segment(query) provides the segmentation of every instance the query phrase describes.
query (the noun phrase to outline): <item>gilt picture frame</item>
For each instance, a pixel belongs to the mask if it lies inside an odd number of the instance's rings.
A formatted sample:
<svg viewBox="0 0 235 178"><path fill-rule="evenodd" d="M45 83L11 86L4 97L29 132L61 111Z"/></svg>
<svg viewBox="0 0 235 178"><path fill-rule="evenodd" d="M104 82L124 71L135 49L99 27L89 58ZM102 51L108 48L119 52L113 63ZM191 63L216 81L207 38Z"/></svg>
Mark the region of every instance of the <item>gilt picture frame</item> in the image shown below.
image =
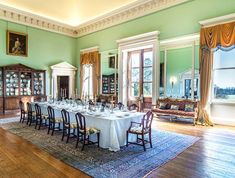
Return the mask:
<svg viewBox="0 0 235 178"><path fill-rule="evenodd" d="M11 31L7 31L7 54L10 55L26 57L28 56L28 35L24 33L22 33Z"/></svg>
<svg viewBox="0 0 235 178"><path fill-rule="evenodd" d="M117 57L113 56L109 57L109 68L115 68L113 69L117 68L118 64L118 62ZM116 61L116 67L115 64L115 59Z"/></svg>

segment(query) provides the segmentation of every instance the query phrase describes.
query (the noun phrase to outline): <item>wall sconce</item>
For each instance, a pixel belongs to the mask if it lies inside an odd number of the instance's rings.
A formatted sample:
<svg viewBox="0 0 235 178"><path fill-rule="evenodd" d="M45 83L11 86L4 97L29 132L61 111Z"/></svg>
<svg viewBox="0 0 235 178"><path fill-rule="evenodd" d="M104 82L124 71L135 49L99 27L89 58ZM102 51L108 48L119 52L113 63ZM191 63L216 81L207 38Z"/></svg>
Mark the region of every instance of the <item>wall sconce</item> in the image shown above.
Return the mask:
<svg viewBox="0 0 235 178"><path fill-rule="evenodd" d="M177 81L177 77L173 76L171 78L170 76L171 89L171 97L173 93L173 88Z"/></svg>

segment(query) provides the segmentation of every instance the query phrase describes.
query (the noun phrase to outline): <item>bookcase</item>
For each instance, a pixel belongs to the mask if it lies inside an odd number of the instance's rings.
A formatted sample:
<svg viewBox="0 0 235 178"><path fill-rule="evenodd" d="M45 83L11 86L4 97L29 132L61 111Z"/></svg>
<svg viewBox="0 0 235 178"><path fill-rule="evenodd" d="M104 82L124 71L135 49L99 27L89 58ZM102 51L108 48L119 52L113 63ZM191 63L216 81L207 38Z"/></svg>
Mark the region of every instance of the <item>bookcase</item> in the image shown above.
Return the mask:
<svg viewBox="0 0 235 178"><path fill-rule="evenodd" d="M45 85L45 70L36 70L22 64L13 64L15 65L11 65L0 67L0 108L3 113L5 113L5 111L18 109L18 104L21 99L23 102L27 102L33 100L39 100L46 99L45 90L46 86Z"/></svg>

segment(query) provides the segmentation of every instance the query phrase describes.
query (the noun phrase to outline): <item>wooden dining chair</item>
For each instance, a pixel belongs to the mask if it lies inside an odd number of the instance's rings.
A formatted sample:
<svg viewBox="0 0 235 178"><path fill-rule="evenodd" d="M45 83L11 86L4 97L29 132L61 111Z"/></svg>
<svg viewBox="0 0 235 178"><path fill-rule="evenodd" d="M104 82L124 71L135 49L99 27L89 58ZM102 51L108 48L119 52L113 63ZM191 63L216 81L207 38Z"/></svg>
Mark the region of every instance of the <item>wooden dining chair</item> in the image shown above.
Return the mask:
<svg viewBox="0 0 235 178"><path fill-rule="evenodd" d="M137 104L134 103L129 106L129 110L131 111L135 110L138 111L138 108Z"/></svg>
<svg viewBox="0 0 235 178"><path fill-rule="evenodd" d="M120 111L124 106L124 104L120 102L119 103L118 101L117 106Z"/></svg>
<svg viewBox="0 0 235 178"><path fill-rule="evenodd" d="M76 148L78 147L78 143L81 142L82 142L83 146L82 144L82 150L81 148L82 152L84 150L84 146L86 145L93 144L98 144L98 148L99 146L100 134L100 130L96 129L97 128L92 128L86 127L86 120L85 116L78 112L77 114L76 112L75 118L76 116L77 130L77 137ZM94 142L90 141L90 135L93 135L91 134L96 134L97 136L97 142Z"/></svg>
<svg viewBox="0 0 235 178"><path fill-rule="evenodd" d="M128 144L134 144L143 146L145 152L146 150L146 143L150 143L150 147L152 148L151 130L152 121L153 117L153 113L150 111L148 111L143 117L141 123L135 122L132 121L130 126L126 133L126 146L128 146ZM129 142L129 134L135 134L137 137L137 141L135 142ZM144 136L147 135L148 133L149 139L147 140L145 140Z"/></svg>
<svg viewBox="0 0 235 178"><path fill-rule="evenodd" d="M90 105L94 105L94 102L91 100L89 100L88 103Z"/></svg>
<svg viewBox="0 0 235 178"><path fill-rule="evenodd" d="M51 135L53 136L55 130L59 131L61 130L60 127L61 124L59 123L63 122L63 119L61 118L57 118L55 117L55 113L54 109L50 106L49 105L47 109L48 111L48 116L49 122L48 129L48 133L49 135L51 129L52 131Z"/></svg>
<svg viewBox="0 0 235 178"><path fill-rule="evenodd" d="M27 102L27 123L30 127L32 123L35 122L36 116L35 110L34 112L32 109L32 104L29 102Z"/></svg>
<svg viewBox="0 0 235 178"><path fill-rule="evenodd" d="M75 100L77 104L82 105L84 104L81 98L78 98Z"/></svg>
<svg viewBox="0 0 235 178"><path fill-rule="evenodd" d="M39 131L42 125L46 126L47 125L48 115L46 115L42 114L41 109L41 107L37 104L35 104L36 119L36 121L35 128L36 130L38 125L38 129Z"/></svg>
<svg viewBox="0 0 235 178"><path fill-rule="evenodd" d="M77 128L77 124L75 123L71 123L70 120L70 116L69 112L64 109L61 110L61 111L63 122L63 127L62 132L63 130L62 140L63 142L64 136L68 135L67 136L66 144L67 143L69 142L70 135L73 134L74 137L75 135L75 129ZM73 133L71 133L71 128L73 131Z"/></svg>
<svg viewBox="0 0 235 178"><path fill-rule="evenodd" d="M19 102L20 114L20 122L22 122L23 123L26 118L26 112L24 107L24 103L20 100Z"/></svg>

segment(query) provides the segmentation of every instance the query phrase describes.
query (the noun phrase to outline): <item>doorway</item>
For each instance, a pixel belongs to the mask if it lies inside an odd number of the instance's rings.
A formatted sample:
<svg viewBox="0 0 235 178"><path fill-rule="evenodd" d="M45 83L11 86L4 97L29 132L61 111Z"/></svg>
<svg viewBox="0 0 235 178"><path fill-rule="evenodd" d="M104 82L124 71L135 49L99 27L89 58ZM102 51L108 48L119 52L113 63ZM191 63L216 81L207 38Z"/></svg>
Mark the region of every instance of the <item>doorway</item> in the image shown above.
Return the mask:
<svg viewBox="0 0 235 178"><path fill-rule="evenodd" d="M128 52L128 60L127 64L128 74L127 78L128 80L128 86L127 90L128 96L128 105L135 103L138 101L141 101L141 106L139 106L141 111L144 108L151 108L152 104L152 97L153 65L153 49L151 48L143 48L143 49L131 51Z"/></svg>
<svg viewBox="0 0 235 178"><path fill-rule="evenodd" d="M64 98L65 99L69 99L69 76L57 76L57 87L58 95L58 99L60 99L60 100Z"/></svg>

